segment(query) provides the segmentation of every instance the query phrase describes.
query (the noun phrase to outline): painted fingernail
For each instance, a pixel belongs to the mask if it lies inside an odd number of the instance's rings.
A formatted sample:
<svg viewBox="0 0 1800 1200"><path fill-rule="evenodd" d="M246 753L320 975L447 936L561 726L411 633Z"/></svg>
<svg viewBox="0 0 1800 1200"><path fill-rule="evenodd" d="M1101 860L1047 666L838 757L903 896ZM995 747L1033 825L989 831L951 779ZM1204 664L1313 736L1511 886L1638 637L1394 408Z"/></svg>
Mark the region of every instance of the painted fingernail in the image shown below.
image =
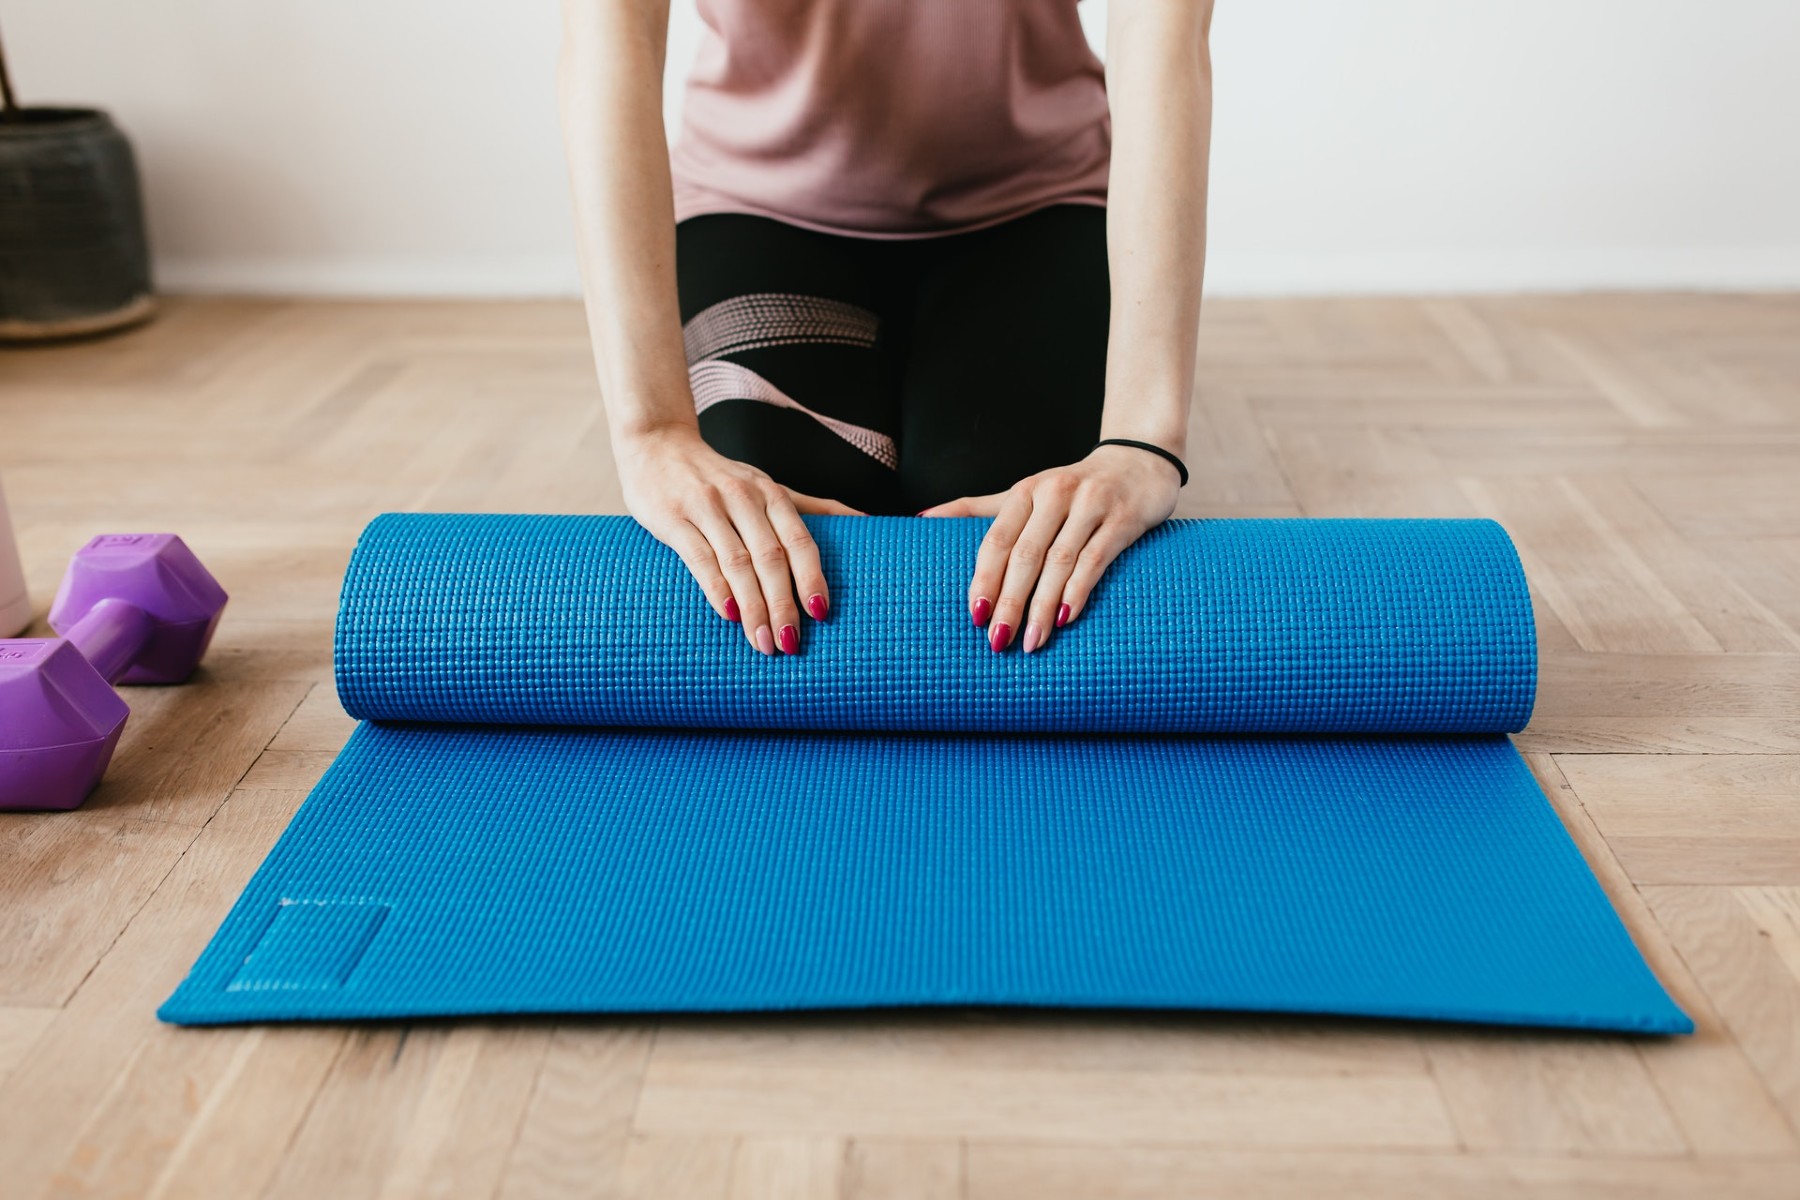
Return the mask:
<svg viewBox="0 0 1800 1200"><path fill-rule="evenodd" d="M1069 604L1063 603L1059 607L1055 620L1056 627L1061 628L1067 624L1071 615L1071 608Z"/></svg>
<svg viewBox="0 0 1800 1200"><path fill-rule="evenodd" d="M1023 651L1028 654L1033 652L1044 644L1045 639L1042 627L1036 621L1028 624L1025 633L1023 643Z"/></svg>
<svg viewBox="0 0 1800 1200"><path fill-rule="evenodd" d="M1012 628L1008 623L997 623L992 628L990 640L991 649L997 652L1003 650L1011 640Z"/></svg>
<svg viewBox="0 0 1800 1200"><path fill-rule="evenodd" d="M975 626L982 627L986 625L992 613L992 603L987 597L979 597L975 602L972 613L973 622Z"/></svg>
<svg viewBox="0 0 1800 1200"><path fill-rule="evenodd" d="M772 655L775 651L774 639L769 626L761 625L755 630L754 639L757 650L765 655Z"/></svg>
<svg viewBox="0 0 1800 1200"><path fill-rule="evenodd" d="M728 621L736 623L741 621L741 615L734 598L728 597L724 604L724 613L725 617Z"/></svg>
<svg viewBox="0 0 1800 1200"><path fill-rule="evenodd" d="M822 594L816 593L808 597L806 604L807 610L814 619L823 620L826 616L828 607L826 597Z"/></svg>
<svg viewBox="0 0 1800 1200"><path fill-rule="evenodd" d="M788 624L781 628L779 638L781 649L786 655L797 655L799 648L798 630L794 625Z"/></svg>

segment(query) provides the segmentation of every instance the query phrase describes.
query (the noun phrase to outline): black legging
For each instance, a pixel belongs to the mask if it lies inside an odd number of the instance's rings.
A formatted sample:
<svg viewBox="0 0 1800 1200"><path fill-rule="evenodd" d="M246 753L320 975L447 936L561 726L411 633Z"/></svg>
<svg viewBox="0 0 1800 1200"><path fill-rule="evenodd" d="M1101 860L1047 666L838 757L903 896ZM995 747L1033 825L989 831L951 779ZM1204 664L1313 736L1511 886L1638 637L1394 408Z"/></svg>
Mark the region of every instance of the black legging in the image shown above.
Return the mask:
<svg viewBox="0 0 1800 1200"><path fill-rule="evenodd" d="M790 488L875 513L909 513L959 496L1003 491L1028 474L1083 458L1099 435L1110 303L1103 208L1063 204L985 229L929 239L881 240L823 234L752 215L705 215L683 221L677 228L679 293L686 351L702 437L721 453L759 467Z"/></svg>

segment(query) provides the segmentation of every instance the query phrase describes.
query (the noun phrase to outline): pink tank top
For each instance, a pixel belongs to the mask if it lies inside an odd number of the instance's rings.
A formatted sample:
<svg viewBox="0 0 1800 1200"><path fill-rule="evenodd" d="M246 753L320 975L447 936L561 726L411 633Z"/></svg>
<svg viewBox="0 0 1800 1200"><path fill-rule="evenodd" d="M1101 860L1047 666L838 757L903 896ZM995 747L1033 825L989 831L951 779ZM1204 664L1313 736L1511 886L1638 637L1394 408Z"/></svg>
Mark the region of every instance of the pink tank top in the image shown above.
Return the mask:
<svg viewBox="0 0 1800 1200"><path fill-rule="evenodd" d="M1105 204L1111 133L1102 65L1085 40L1073 0L698 0L707 31L687 84L684 118L671 155L677 219L708 213L750 213L830 232L889 238L928 236L990 225L1054 203Z"/></svg>

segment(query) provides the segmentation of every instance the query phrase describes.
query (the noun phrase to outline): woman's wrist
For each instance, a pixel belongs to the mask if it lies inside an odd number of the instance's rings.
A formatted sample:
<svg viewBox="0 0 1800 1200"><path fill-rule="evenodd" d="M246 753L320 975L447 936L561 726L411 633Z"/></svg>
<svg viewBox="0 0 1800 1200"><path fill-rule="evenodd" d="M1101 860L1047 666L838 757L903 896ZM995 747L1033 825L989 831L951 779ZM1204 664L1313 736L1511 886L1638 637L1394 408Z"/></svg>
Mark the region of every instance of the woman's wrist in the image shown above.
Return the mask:
<svg viewBox="0 0 1800 1200"><path fill-rule="evenodd" d="M691 415L684 419L677 417L640 420L612 429L612 441L616 455L639 453L668 446L701 442L697 419Z"/></svg>
<svg viewBox="0 0 1800 1200"><path fill-rule="evenodd" d="M1152 444L1179 456L1186 452L1187 426L1185 405L1178 413L1167 414L1145 411L1146 405L1133 405L1135 411L1128 413L1104 414L1098 436L1100 440L1124 439Z"/></svg>
<svg viewBox="0 0 1800 1200"><path fill-rule="evenodd" d="M1189 397L1187 391L1177 391L1170 383L1124 389L1109 386L1098 435L1100 439L1127 439L1154 444L1178 455L1184 453L1188 425Z"/></svg>
<svg viewBox="0 0 1800 1200"><path fill-rule="evenodd" d="M1089 451L1090 455L1116 450L1125 455L1137 456L1139 463L1146 469L1155 469L1150 460L1159 461L1172 473L1179 487L1185 487L1189 479L1189 472L1185 461L1180 455L1158 443L1142 439L1104 437Z"/></svg>

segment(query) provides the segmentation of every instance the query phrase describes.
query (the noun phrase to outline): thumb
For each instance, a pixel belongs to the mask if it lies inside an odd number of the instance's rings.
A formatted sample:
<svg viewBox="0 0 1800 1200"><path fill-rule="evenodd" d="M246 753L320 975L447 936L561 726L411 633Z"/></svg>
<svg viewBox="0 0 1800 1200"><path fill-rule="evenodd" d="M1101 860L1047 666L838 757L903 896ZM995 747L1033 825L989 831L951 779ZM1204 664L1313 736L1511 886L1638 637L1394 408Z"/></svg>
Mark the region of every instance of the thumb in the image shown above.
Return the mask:
<svg viewBox="0 0 1800 1200"><path fill-rule="evenodd" d="M995 516L1000 512L1006 497L1006 492L988 495L965 497L949 501L921 511L918 515L928 517L950 517Z"/></svg>
<svg viewBox="0 0 1800 1200"><path fill-rule="evenodd" d="M813 496L790 489L786 489L797 511L804 514L857 516L867 515L836 500Z"/></svg>

